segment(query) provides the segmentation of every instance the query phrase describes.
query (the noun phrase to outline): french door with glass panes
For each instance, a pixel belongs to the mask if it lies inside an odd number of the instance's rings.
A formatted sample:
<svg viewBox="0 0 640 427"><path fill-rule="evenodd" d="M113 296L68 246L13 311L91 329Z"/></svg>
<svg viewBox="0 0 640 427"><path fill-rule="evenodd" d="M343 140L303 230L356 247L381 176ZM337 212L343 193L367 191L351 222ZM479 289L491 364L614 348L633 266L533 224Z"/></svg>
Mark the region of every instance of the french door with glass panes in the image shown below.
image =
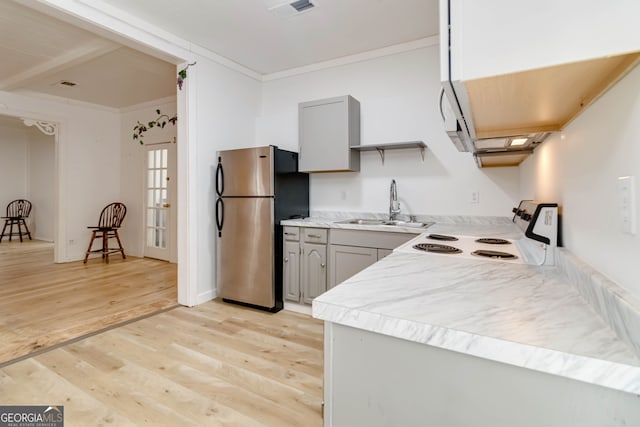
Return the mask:
<svg viewBox="0 0 640 427"><path fill-rule="evenodd" d="M164 143L158 144L146 145L146 164L145 213L145 245L144 256L174 262L176 257L176 207L174 202L176 185L176 150L175 143Z"/></svg>

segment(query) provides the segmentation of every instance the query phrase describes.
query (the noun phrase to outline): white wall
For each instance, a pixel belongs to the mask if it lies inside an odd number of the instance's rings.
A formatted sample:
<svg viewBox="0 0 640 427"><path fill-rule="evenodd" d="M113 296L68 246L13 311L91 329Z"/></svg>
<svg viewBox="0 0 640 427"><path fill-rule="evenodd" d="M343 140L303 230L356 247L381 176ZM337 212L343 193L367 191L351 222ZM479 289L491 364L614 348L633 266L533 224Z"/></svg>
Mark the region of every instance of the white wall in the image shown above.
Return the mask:
<svg viewBox="0 0 640 427"><path fill-rule="evenodd" d="M33 238L40 240L53 241L55 236L55 225L56 217L55 213L57 192L55 184L55 141L53 136L49 136L32 127L27 129L28 137L28 151L29 155L28 164L29 180L28 178L29 194L28 199L32 202L31 223L30 228Z"/></svg>
<svg viewBox="0 0 640 427"><path fill-rule="evenodd" d="M403 53L266 82L263 85L262 109L257 128L257 145L271 144L298 152L298 102L350 94L361 103L361 145L390 142L422 140L428 145L425 163L421 162L419 152L415 150L387 151L384 167L376 151L361 153L361 171L357 173L333 173L311 174L311 209L319 210L388 212L390 179L396 178L402 213L509 216L511 208L518 200L518 168L478 169L469 153L458 152L444 131L437 103L440 86L439 47L436 45ZM480 204L470 204L471 191L480 191Z"/></svg>
<svg viewBox="0 0 640 427"><path fill-rule="evenodd" d="M21 122L16 121L18 126L7 123L3 124L0 129L0 216L4 216L6 212L6 207L9 202L16 199L27 198L28 194L27 177L28 179L27 166L28 137ZM4 225L4 221L0 221L0 226Z"/></svg>
<svg viewBox="0 0 640 427"><path fill-rule="evenodd" d="M197 301L202 302L215 296L216 284L215 260L216 230L214 209L215 205L215 185L216 151L226 149L255 146L255 122L260 110L261 85L258 81L216 63L201 56L197 61L197 71L190 72L188 84L195 86L195 111L190 110L190 114L195 114L197 134L188 136L191 140L190 150L195 150L196 170L189 175L196 181L190 184L195 186L193 195L197 204L194 228L197 241L195 257L197 268Z"/></svg>
<svg viewBox="0 0 640 427"><path fill-rule="evenodd" d="M138 121L146 123L157 118L156 109L160 109L162 113L171 116L175 115L177 109L175 97L171 99L161 99L125 109L121 115L121 195L120 199L127 207L127 214L120 235L127 254L138 256L144 256L144 240L145 222L144 218L145 176L145 147L132 139L133 128ZM156 128L149 130L144 137L145 145L173 141L177 134L177 127L168 123L164 129Z"/></svg>
<svg viewBox="0 0 640 427"><path fill-rule="evenodd" d="M36 97L28 94L4 92L0 91L0 114L39 118L60 123L57 168L59 174L62 219L62 234L60 238L64 244L59 259L64 262L83 258L90 236L86 227L97 223L100 211L106 204L119 198L120 192L120 119L118 111L47 97Z"/></svg>
<svg viewBox="0 0 640 427"><path fill-rule="evenodd" d="M554 135L536 150L535 154L521 165L521 193L524 198L533 198L557 202L562 206L564 244L569 250L640 298L640 235L622 234L617 189L617 177L632 175L640 179L640 67L636 67L628 75L584 112L560 134ZM640 201L640 180L635 193L636 201ZM636 213L636 220L640 226L640 208Z"/></svg>

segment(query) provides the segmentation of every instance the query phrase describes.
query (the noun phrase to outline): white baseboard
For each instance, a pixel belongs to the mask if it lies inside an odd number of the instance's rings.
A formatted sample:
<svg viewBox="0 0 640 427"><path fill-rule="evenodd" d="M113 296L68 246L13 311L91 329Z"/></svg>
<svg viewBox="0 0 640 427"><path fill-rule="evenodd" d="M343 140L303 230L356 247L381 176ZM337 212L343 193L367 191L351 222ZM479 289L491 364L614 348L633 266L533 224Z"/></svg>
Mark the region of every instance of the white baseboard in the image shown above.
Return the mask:
<svg viewBox="0 0 640 427"><path fill-rule="evenodd" d="M198 295L196 299L196 304L194 305L199 305L206 302L210 301L216 298L217 296L217 290L213 289L212 289L199 294Z"/></svg>
<svg viewBox="0 0 640 427"><path fill-rule="evenodd" d="M295 303L285 302L284 305L284 310L290 311L298 313L305 314L311 316L312 312L312 307L309 305L304 305Z"/></svg>

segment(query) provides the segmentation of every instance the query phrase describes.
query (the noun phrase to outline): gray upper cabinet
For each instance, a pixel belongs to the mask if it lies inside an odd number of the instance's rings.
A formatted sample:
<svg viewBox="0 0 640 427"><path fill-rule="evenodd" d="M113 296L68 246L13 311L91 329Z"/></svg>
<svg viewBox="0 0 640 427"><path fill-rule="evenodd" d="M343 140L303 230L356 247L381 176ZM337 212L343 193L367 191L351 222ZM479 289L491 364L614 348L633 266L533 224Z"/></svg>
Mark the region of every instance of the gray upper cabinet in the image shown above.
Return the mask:
<svg viewBox="0 0 640 427"><path fill-rule="evenodd" d="M299 170L303 172L346 171L360 171L360 154L350 148L360 145L360 103L350 95L333 98L301 103L299 105Z"/></svg>

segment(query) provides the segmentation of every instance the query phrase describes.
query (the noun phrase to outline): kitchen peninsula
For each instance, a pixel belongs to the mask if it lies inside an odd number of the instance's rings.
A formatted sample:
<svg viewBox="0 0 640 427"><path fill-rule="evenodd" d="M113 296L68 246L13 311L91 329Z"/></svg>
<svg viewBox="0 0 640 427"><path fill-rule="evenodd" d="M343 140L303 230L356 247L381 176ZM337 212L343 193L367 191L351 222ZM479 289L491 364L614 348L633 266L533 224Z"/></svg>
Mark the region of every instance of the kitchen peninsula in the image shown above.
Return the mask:
<svg viewBox="0 0 640 427"><path fill-rule="evenodd" d="M313 316L325 321L325 426L443 425L452 426L565 426L640 425L640 360L632 345L618 337L581 295L569 278L572 255L559 249L557 267L526 265L395 252L314 300ZM504 223L491 225L435 223L428 232L487 235L515 238L519 231L513 224Z"/></svg>

